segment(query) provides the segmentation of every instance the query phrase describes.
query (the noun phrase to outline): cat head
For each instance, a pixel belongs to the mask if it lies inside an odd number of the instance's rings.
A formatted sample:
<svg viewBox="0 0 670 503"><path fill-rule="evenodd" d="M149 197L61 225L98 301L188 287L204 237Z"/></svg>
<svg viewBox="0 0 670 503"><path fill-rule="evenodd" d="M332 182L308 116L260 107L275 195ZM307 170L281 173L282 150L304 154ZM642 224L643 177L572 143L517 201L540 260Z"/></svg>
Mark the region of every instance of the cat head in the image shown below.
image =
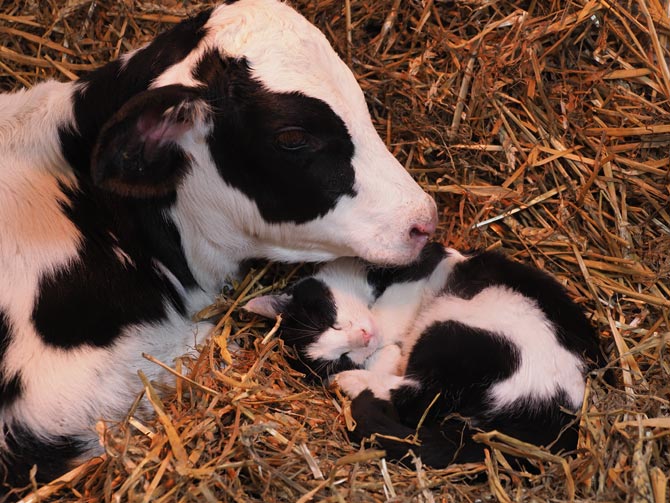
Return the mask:
<svg viewBox="0 0 670 503"><path fill-rule="evenodd" d="M362 367L366 359L376 351L380 344L381 338L370 308L374 300L373 289L367 281L365 264L355 259L346 258L334 261L326 265L316 274L297 282L287 293L260 296L253 299L244 306L245 310L270 318L281 315L280 335L287 345L294 348L297 357L296 368L308 374L326 378L340 371Z"/></svg>

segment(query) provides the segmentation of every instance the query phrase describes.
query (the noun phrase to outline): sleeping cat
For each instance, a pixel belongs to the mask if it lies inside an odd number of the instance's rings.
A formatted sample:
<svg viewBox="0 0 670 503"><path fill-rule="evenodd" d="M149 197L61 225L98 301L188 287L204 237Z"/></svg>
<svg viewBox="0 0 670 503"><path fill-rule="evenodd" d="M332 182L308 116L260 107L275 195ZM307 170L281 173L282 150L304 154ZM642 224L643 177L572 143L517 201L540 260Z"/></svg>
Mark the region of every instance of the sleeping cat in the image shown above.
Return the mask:
<svg viewBox="0 0 670 503"><path fill-rule="evenodd" d="M599 358L598 336L580 309L570 299L561 285L548 274L493 252L463 254L435 243L427 245L417 262L407 267L388 269L371 268L356 259L342 259L326 265L316 275L298 282L288 294L258 297L247 304L246 309L271 318L282 313L281 337L296 350L296 367L314 378L334 378L352 400L352 414L357 424L353 435L357 440L375 434L390 459L401 459L410 448L425 464L438 468L454 462L482 461L484 448L470 437L478 430L496 430L534 444L549 446L553 452L575 449L577 432L573 413L580 408L585 388L585 374ZM423 415L417 445L401 441L415 433Z"/></svg>

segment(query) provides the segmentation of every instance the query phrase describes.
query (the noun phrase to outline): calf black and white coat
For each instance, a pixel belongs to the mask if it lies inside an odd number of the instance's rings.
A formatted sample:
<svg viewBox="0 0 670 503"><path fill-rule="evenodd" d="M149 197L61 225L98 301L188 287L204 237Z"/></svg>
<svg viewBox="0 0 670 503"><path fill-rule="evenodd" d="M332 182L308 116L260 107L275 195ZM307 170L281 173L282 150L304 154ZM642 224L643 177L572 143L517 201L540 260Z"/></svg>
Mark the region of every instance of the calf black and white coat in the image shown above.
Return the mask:
<svg viewBox="0 0 670 503"><path fill-rule="evenodd" d="M143 360L143 351L168 362L206 337L211 326L190 322L190 314L205 305L246 259L261 258L285 261L321 261L354 254L374 262L403 264L413 260L435 227L436 206L389 153L375 131L357 81L317 29L291 8L277 0L238 0L201 13L157 37L153 42L71 83L45 82L29 90L0 95L0 483L25 484L30 466L37 464L37 480L48 480L78 460L101 450L93 427L99 419L121 419L141 388L136 372L139 368L151 379L162 379L161 369Z"/></svg>

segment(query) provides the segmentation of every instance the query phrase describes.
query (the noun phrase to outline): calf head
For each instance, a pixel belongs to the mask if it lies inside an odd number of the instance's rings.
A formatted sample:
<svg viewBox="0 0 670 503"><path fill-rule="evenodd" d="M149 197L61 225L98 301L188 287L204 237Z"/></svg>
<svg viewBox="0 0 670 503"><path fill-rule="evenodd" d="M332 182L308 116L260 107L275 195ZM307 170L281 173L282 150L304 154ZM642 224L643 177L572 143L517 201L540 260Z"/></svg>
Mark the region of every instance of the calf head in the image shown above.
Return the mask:
<svg viewBox="0 0 670 503"><path fill-rule="evenodd" d="M342 256L359 256L374 263L401 264L414 260L436 226L435 202L423 192L386 148L373 127L362 92L353 75L317 29L291 8L277 0L238 0L199 16L199 37L187 37L192 47L176 59L156 45L170 46L170 31L148 46L126 56L119 65L118 74L130 72L151 53L157 73L149 77L147 88L131 95L103 125L92 152L91 177L97 185L123 196L135 198L172 197L167 213L179 229L187 262L200 283L219 281L223 262L254 257L293 261L320 261ZM184 38L184 27L179 25L172 32ZM159 58L171 58L169 66Z"/></svg>

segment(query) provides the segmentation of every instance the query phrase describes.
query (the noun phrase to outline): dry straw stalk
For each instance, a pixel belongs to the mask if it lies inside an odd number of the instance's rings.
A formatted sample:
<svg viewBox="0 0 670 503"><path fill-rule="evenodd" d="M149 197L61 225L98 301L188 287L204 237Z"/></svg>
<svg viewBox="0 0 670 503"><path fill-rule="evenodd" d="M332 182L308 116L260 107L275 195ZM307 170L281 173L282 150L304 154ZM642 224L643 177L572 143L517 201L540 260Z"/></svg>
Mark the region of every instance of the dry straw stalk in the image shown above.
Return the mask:
<svg viewBox="0 0 670 503"><path fill-rule="evenodd" d="M582 430L578 452L560 458L503 437L482 435L490 450L485 463L435 471L417 464L413 470L385 461L378 450L350 445L345 436L348 403L337 392L307 387L285 362L284 350L269 326L241 315L236 307L251 295L281 285L297 271L269 268L254 272L201 316L221 316L219 339L177 363L177 372L189 375L169 391L144 380L145 390L158 415L151 419L131 414L125 422L100 427L107 455L83 465L56 484L39 489L23 501L367 501L473 501L490 497L502 501L668 501L667 478L670 469L669 336L670 278L670 71L670 2L666 0L458 0L298 0L295 5L324 31L358 76L380 134L397 157L437 201L442 214L438 237L451 246L503 248L516 258L553 272L590 314L602 337L618 382L606 385L599 372L592 377L579 419ZM62 0L34 1L5 0L0 11L0 84L5 92L49 78L69 80L137 47L177 21L208 6L207 2ZM514 472L504 460L508 452L525 454L537 463L541 475ZM227 340L236 341L242 348L224 368Z"/></svg>

